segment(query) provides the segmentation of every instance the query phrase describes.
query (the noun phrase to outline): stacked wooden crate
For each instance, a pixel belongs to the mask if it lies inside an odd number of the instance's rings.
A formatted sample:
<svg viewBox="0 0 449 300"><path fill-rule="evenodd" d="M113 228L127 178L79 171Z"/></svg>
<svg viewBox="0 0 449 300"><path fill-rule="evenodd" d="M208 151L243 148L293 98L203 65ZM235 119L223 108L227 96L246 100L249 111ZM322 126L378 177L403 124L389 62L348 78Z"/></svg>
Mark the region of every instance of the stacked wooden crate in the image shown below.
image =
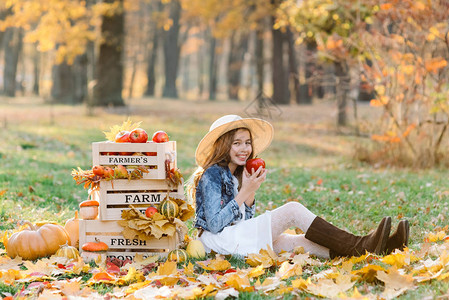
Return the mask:
<svg viewBox="0 0 449 300"><path fill-rule="evenodd" d="M183 185L171 189L166 181L165 161L170 159L170 168L176 168L176 141L170 141L163 143L148 142L144 143L129 143L97 142L92 144L93 165L111 166L124 165L130 172L138 166L145 166L148 171L141 179L125 179L101 180L98 191L93 198L99 202L99 218L95 220L80 220L80 247L87 242L92 242L97 239L109 245L108 257L114 257L122 259L133 259L137 253L144 256L155 255L165 256L178 245L178 238L176 234L170 237L166 236L159 239L154 238L147 240L132 239L134 240L125 239L121 233L123 228L116 222L121 219L121 211L129 209L131 205L143 213L150 206L156 206L166 197L168 189L171 197L184 199Z"/></svg>

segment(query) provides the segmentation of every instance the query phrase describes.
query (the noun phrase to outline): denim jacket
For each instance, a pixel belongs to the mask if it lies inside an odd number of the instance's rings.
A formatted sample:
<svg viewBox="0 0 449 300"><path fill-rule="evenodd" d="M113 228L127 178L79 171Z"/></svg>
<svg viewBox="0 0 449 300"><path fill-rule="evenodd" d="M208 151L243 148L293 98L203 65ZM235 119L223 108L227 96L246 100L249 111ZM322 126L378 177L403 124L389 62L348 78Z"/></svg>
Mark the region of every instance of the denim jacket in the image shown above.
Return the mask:
<svg viewBox="0 0 449 300"><path fill-rule="evenodd" d="M231 172L228 167L222 167L216 164L204 171L196 189L196 214L195 227L201 228L212 233L220 233L225 227L230 225L234 222L241 220L243 216L235 199L236 196ZM245 204L245 219L249 219L253 217L255 213L255 203L250 208Z"/></svg>

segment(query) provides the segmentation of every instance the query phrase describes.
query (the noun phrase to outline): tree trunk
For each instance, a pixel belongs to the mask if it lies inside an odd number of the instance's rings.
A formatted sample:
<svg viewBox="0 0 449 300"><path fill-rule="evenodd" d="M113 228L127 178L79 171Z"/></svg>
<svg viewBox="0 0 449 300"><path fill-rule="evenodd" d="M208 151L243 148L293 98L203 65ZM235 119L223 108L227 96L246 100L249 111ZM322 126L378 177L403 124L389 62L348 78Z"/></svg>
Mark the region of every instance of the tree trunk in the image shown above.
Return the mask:
<svg viewBox="0 0 449 300"><path fill-rule="evenodd" d="M157 56L159 36L159 29L157 28L157 24L155 23L153 27L152 47L150 52L149 57L147 68L147 85L145 93L145 96L154 96L155 94L155 84L156 86L155 69Z"/></svg>
<svg viewBox="0 0 449 300"><path fill-rule="evenodd" d="M74 77L74 73L72 69L73 66L64 62L57 65L52 66L52 80L51 97L53 102L58 103L71 104L75 104L75 94Z"/></svg>
<svg viewBox="0 0 449 300"><path fill-rule="evenodd" d="M197 71L198 77L197 75L198 94L199 98L203 99L203 94L204 90L206 73L205 68L206 65L204 61L205 61L206 53L207 52L206 47L202 46L204 47L199 48L199 49L196 54L197 56L196 60L198 65ZM205 42L207 38L206 34L206 30L205 29L202 33L203 42L204 40ZM204 46L207 43L203 43Z"/></svg>
<svg viewBox="0 0 449 300"><path fill-rule="evenodd" d="M10 8L5 10L0 10L0 21L4 21L8 15L12 14L12 9ZM3 40L6 34L7 30L3 30L5 31L0 31L0 54L5 47L4 40Z"/></svg>
<svg viewBox="0 0 449 300"><path fill-rule="evenodd" d="M216 38L212 35L214 34L210 33L210 37L209 58L209 100L213 100L212 101L216 99L217 77L217 73L218 65L216 55Z"/></svg>
<svg viewBox="0 0 449 300"><path fill-rule="evenodd" d="M345 126L347 123L347 114L346 110L347 106L347 96L349 88L349 77L348 68L346 62L338 61L334 62L335 68L335 72L337 79L337 96L336 94L338 111L337 118L337 124L340 126Z"/></svg>
<svg viewBox="0 0 449 300"><path fill-rule="evenodd" d="M300 90L301 95L299 104L311 104L313 97L313 87L314 85L312 81L316 66L315 56L316 50L316 45L314 41L308 40L306 43L305 67L305 81L303 85L301 85Z"/></svg>
<svg viewBox="0 0 449 300"><path fill-rule="evenodd" d="M288 63L289 67L290 80L293 84L294 94L294 98L296 103L300 103L300 92L299 73L299 69L295 51L294 46L294 39L292 31L288 27L287 31L287 35L289 64Z"/></svg>
<svg viewBox="0 0 449 300"><path fill-rule="evenodd" d="M234 100L239 100L239 95L238 97L240 87L241 79L241 72L244 60L244 56L248 49L249 39L249 35L247 32L237 31L232 34L231 39L231 45L228 60L227 80L228 82L228 95L229 99Z"/></svg>
<svg viewBox="0 0 449 300"><path fill-rule="evenodd" d="M41 68L40 59L40 52L35 49L34 48L32 56L33 68L33 88L32 90L34 95L39 95L40 87L40 66Z"/></svg>
<svg viewBox="0 0 449 300"><path fill-rule="evenodd" d="M257 84L258 94L262 93L263 92L264 80L264 62L265 64L264 55L264 37L265 29L264 31L263 21L261 21L256 31L256 35L255 56L256 64Z"/></svg>
<svg viewBox="0 0 449 300"><path fill-rule="evenodd" d="M16 85L16 79L19 56L22 50L23 39L23 30L20 28L8 28L3 38L4 38L5 51L4 56L5 61L4 68L4 94L10 97L14 97L17 86Z"/></svg>
<svg viewBox="0 0 449 300"><path fill-rule="evenodd" d="M272 59L272 64L273 72L272 76L273 88L273 94L272 98L274 103L281 104L289 104L288 87L288 81L284 64L284 49L283 45L284 41L284 37L283 33L279 30L277 30L272 27L273 46ZM272 25L274 26L275 19L272 16Z"/></svg>
<svg viewBox="0 0 449 300"><path fill-rule="evenodd" d="M174 98L178 98L178 94L176 85L176 81L177 77L179 64L180 48L179 36L180 26L181 6L178 0L174 0L169 3L170 14L170 18L173 22L169 30L165 33L164 38L164 59L165 79L165 83L163 91L163 97Z"/></svg>
<svg viewBox="0 0 449 300"><path fill-rule="evenodd" d="M82 103L86 101L88 96L88 64L89 62L87 53L77 56L74 63L73 68L74 74L73 72L74 88L75 86L74 97L75 103L78 104Z"/></svg>
<svg viewBox="0 0 449 300"><path fill-rule="evenodd" d="M94 94L93 105L98 106L124 106L124 102L122 97L123 79L123 60L122 56L124 43L124 13L123 0L119 0L119 9L113 16L103 16L103 20L101 28L102 38L104 42L100 45L100 49L97 67L97 83L94 89ZM105 0L104 3L114 3L114 0Z"/></svg>
<svg viewBox="0 0 449 300"><path fill-rule="evenodd" d="M151 41L151 46L148 52L148 62L146 71L147 79L147 84L146 89L144 95L147 96L154 96L155 92L156 80L155 73L157 54L159 46L160 33L160 29L156 21L150 18L150 31L152 32ZM162 5L161 1L157 1L157 2L153 4L151 10L155 13L159 13L162 9Z"/></svg>

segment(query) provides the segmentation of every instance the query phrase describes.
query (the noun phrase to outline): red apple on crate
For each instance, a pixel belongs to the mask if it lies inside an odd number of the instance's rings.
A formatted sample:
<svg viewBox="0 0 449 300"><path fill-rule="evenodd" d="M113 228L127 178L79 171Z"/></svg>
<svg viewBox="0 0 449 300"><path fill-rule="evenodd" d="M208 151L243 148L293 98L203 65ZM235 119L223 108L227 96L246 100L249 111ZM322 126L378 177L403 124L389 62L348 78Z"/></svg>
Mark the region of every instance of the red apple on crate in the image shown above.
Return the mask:
<svg viewBox="0 0 449 300"><path fill-rule="evenodd" d="M265 162L263 159L259 158L255 158L247 160L246 164L246 168L249 173L252 174L252 169L254 169L254 172L257 171L260 166L262 166L262 168L265 168Z"/></svg>
<svg viewBox="0 0 449 300"><path fill-rule="evenodd" d="M133 143L146 143L148 139L148 135L146 131L140 128L136 128L130 132L129 139L130 142Z"/></svg>
<svg viewBox="0 0 449 300"><path fill-rule="evenodd" d="M106 166L105 168L104 166L104 174L103 176L108 179L111 178L115 177L114 176L114 170L111 168Z"/></svg>
<svg viewBox="0 0 449 300"><path fill-rule="evenodd" d="M155 206L152 206L148 207L145 211L145 215L149 218L150 218L157 212L158 212L157 208L153 207Z"/></svg>
<svg viewBox="0 0 449 300"><path fill-rule="evenodd" d="M169 138L166 132L162 131L158 131L154 133L152 138L153 142L159 143L168 142L169 140Z"/></svg>
<svg viewBox="0 0 449 300"><path fill-rule="evenodd" d="M128 131L121 131L116 135L115 140L115 142L120 143L129 142L130 132Z"/></svg>

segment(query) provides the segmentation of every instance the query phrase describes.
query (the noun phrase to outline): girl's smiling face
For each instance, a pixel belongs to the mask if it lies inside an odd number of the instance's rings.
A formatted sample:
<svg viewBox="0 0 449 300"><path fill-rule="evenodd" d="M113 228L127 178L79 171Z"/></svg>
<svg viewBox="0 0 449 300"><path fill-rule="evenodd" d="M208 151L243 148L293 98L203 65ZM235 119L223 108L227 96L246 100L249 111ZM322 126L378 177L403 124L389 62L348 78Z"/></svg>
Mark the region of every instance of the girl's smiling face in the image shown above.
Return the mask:
<svg viewBox="0 0 449 300"><path fill-rule="evenodd" d="M250 133L247 129L239 129L235 132L234 136L229 155L230 155L230 159L229 168L233 174L238 165L239 166L244 166L247 160L250 156L252 152L251 138Z"/></svg>

